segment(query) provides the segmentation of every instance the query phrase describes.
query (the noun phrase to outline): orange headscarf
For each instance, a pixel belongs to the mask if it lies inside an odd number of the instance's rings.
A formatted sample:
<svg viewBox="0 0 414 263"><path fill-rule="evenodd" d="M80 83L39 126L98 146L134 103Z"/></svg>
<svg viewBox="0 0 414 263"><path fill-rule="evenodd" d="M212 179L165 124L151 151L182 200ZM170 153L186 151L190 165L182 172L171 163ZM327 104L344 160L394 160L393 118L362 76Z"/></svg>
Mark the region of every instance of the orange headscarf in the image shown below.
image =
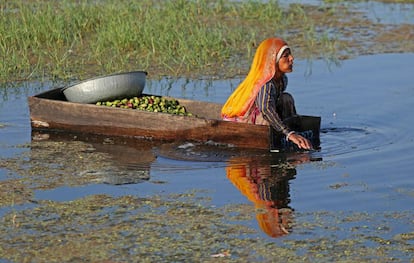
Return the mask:
<svg viewBox="0 0 414 263"><path fill-rule="evenodd" d="M249 72L246 78L230 96L222 109L221 115L228 118L245 116L246 112L251 108L260 89L263 85L272 79L276 71L276 64L280 58L284 50L288 48L287 43L283 40L279 38L269 38L262 42L257 49Z"/></svg>

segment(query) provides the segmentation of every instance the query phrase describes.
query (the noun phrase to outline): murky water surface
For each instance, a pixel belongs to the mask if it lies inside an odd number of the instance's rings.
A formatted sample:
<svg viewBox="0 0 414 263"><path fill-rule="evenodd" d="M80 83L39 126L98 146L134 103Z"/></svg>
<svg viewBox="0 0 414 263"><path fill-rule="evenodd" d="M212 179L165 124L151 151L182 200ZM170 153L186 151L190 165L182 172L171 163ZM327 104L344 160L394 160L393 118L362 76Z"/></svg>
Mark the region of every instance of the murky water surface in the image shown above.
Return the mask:
<svg viewBox="0 0 414 263"><path fill-rule="evenodd" d="M362 252L369 258L378 257L383 259L412 260L414 242L413 225L414 184L413 175L414 140L413 129L414 85L412 81L414 54L386 54L361 57L344 62L339 66L329 66L324 61L314 61L311 65L304 61L296 61L294 73L290 73L288 90L294 95L299 113L322 116L321 151L283 155L260 152L240 152L235 149L187 143L166 144L134 143L120 144L110 139L50 136L49 140L40 141L32 140L26 97L54 87L52 83L25 83L21 87L1 89L0 114L0 155L3 162L0 168L0 182L4 193L10 186L6 181L23 179L21 189L14 185L14 196L8 204L3 202L0 213L5 224L0 230L10 245L0 249L5 259L11 259L9 252L20 247L15 232L19 225L11 218L23 218L19 211L38 211L47 201L65 204L104 194L114 197L150 198L154 196L182 195L195 192L199 199L207 199L205 206L214 211L229 209L227 213L244 213L247 218L237 220L237 225L251 229L249 234L236 235L275 244L295 245L296 255L311 253L345 253L343 248L328 243L354 240L357 244L349 245L349 249ZM145 92L206 101L224 102L240 80L165 80L148 82ZM66 165L64 159L87 153L103 153L112 162L109 166L89 167L92 163ZM224 246L214 248L216 252L228 251L234 255L220 254L222 256L243 258L236 248ZM67 227L56 232L45 230L44 235L59 235L61 239L73 232ZM70 152L71 142L82 139L86 142L78 152ZM10 163L38 168L30 176ZM24 236L34 231L27 222L26 229L20 228L19 233ZM107 220L108 226L118 223L117 218ZM206 248L206 258L215 253ZM314 243L311 248L299 242ZM168 214L163 222L168 225ZM102 159L90 160L96 164ZM28 198L17 197L26 193ZM42 163L49 167L40 169ZM74 177L64 177L70 172ZM163 213L155 208L154 213ZM135 255L130 250L127 255Z"/></svg>

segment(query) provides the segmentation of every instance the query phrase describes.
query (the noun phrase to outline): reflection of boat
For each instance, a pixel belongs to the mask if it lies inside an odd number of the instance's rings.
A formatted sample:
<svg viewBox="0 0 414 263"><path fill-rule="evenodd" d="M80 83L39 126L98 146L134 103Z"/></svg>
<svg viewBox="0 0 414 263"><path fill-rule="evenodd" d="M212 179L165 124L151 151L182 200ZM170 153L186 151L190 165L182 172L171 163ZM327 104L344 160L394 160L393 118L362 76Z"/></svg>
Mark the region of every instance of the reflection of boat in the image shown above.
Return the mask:
<svg viewBox="0 0 414 263"><path fill-rule="evenodd" d="M289 206L290 201L289 188L289 181L295 178L296 173L295 164L310 161L310 156L307 154L296 154L292 160L280 158L274 162L274 160L258 160L257 158L239 157L232 158L228 161L226 169L227 177L240 192L250 201L255 205L256 211L256 218L260 227L265 233L271 237L279 237L289 234L291 228L292 214L292 210Z"/></svg>
<svg viewBox="0 0 414 263"><path fill-rule="evenodd" d="M197 117L192 117L127 109L97 106L92 104L73 103L66 100L61 88L57 88L28 98L28 102L30 111L31 125L33 129L60 130L82 133L139 138L147 138L165 141L195 141L204 142L211 141L245 148L268 149L283 149L288 146L282 134L272 134L272 130L268 126L239 123L224 121L219 118L222 104L182 99L178 99L180 104ZM312 140L315 146L319 146L320 117L304 116L299 116L288 123L295 131L299 131Z"/></svg>
<svg viewBox="0 0 414 263"><path fill-rule="evenodd" d="M70 144L71 141L86 142L91 147L86 150L91 153L95 152L104 154L108 157L103 166L92 170L84 170L79 172L79 176L84 177L92 177L94 182L118 185L123 184L133 184L150 180L150 170L152 162L155 161L156 157L153 152L154 143L147 140L125 140L128 138L122 138L122 140L116 140L119 138L108 138L104 136L79 134L74 134L59 132L54 132L34 131L31 138L35 141L57 141Z"/></svg>

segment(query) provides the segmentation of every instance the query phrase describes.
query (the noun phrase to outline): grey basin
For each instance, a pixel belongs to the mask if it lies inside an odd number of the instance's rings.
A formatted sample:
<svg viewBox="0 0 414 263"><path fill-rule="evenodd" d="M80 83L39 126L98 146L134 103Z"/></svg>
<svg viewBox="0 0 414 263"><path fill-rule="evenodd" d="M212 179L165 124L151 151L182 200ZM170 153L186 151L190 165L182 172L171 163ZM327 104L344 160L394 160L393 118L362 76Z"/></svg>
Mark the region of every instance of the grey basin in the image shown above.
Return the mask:
<svg viewBox="0 0 414 263"><path fill-rule="evenodd" d="M110 75L86 80L76 84L63 88L63 92L67 100L71 102L84 103L95 103L99 101L104 101L121 98L128 98L141 95L145 85L147 72L143 71L135 71L133 72L129 72Z"/></svg>

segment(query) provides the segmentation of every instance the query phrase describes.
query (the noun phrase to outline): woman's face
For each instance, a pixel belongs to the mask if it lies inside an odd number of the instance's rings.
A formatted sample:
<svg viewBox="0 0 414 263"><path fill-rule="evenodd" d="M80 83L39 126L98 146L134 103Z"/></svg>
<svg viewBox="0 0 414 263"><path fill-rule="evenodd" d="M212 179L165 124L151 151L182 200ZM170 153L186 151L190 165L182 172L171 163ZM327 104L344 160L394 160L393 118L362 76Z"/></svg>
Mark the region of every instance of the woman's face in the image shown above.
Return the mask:
<svg viewBox="0 0 414 263"><path fill-rule="evenodd" d="M283 53L278 63L279 70L283 73L289 73L293 71L293 64L294 58L292 54L291 53L290 49L286 49Z"/></svg>

